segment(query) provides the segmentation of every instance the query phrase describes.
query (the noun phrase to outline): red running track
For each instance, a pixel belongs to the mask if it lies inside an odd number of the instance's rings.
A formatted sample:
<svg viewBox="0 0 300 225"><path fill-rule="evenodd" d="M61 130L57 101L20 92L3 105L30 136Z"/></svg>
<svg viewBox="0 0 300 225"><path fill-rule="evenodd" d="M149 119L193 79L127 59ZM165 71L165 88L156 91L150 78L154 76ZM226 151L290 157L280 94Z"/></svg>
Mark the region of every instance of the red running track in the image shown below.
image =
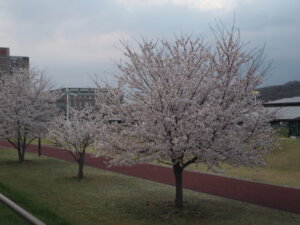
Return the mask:
<svg viewBox="0 0 300 225"><path fill-rule="evenodd" d="M183 187L190 190L206 193L219 196L247 202L259 205L300 214L300 189L291 188L265 184L242 180L207 174L189 171L184 171L183 180ZM165 167L147 164L137 165L129 167L106 167L105 159L101 157L97 158L90 154L86 154L85 164L89 166L127 175L145 179L174 186L174 179L172 169ZM75 162L70 154L55 147L43 146L42 151L43 155L71 162ZM33 145L29 145L28 152L37 153L37 146ZM4 141L0 141L0 146L12 148L10 143Z"/></svg>

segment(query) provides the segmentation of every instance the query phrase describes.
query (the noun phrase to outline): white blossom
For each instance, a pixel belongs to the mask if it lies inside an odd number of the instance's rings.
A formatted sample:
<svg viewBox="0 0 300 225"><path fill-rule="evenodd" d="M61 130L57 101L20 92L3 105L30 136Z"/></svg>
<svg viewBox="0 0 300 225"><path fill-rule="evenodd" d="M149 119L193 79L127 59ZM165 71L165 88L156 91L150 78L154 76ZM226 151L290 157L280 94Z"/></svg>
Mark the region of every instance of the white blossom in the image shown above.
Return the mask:
<svg viewBox="0 0 300 225"><path fill-rule="evenodd" d="M74 159L78 164L79 168L78 173L78 178L83 178L83 170L85 154L88 147L92 145L94 141L95 135L97 131L97 126L99 126L94 115L94 110L92 106L86 105L83 109L79 110L73 109L75 108L70 108L69 114L70 118L67 118L63 115L57 117L49 128L48 137L58 144L62 146L64 150L68 151L72 155Z"/></svg>
<svg viewBox="0 0 300 225"><path fill-rule="evenodd" d="M98 92L97 103L100 107L106 107L108 117L113 115L121 119L124 123L114 123L103 125L97 148L105 155L111 158L111 164L126 165L149 162L157 160L169 163L173 166L177 184L181 182L180 176L175 173L182 173L183 169L192 163L204 162L210 169L218 167L222 162L235 166L241 165L252 166L262 165L264 155L268 152L273 141L271 128L268 123L272 117L264 108L260 101L255 101L253 91L261 84L267 68L264 66L262 49L248 51L244 49L238 32L234 29L228 30L218 23L215 32L216 41L213 45L201 39L194 39L188 36L183 36L173 41L163 39L152 41L143 40L138 43L138 49L134 49L124 42L124 51L127 61L119 64L120 74L117 78L119 82L118 88L108 88L110 94L103 98L103 93Z"/></svg>
<svg viewBox="0 0 300 225"><path fill-rule="evenodd" d="M35 138L43 136L48 126L56 112L55 99L56 101L56 95L50 92L51 85L49 81L44 77L42 73L36 70L30 70L21 68L19 69L15 69L12 74L8 73L2 73L0 76L0 137L6 139L18 150L19 160L21 163L24 159L25 152L27 147Z"/></svg>

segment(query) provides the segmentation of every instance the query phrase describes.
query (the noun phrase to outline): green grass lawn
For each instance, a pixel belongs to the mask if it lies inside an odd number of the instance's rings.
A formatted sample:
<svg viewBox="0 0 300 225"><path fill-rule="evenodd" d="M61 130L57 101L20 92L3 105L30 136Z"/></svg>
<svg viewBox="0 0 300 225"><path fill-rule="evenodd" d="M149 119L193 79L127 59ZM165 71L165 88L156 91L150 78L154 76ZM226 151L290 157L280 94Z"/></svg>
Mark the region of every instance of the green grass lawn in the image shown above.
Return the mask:
<svg viewBox="0 0 300 225"><path fill-rule="evenodd" d="M56 148L64 150L59 146L54 143L54 142L49 139L45 138L44 137L41 141L41 145L44 146L48 146L54 147ZM97 152L92 146L88 146L90 147L86 148L86 152L92 154L96 154ZM34 139L36 140L33 140L31 144L38 145L38 139Z"/></svg>
<svg viewBox="0 0 300 225"><path fill-rule="evenodd" d="M1 182L0 183L0 193L4 194L7 197L14 201L14 202L27 210L47 224L66 225L72 225L64 219L54 213L49 209L41 204L37 204L30 199L23 195L11 189L6 186ZM2 203L0 203L0 225L19 225L28 224L21 218L12 210Z"/></svg>
<svg viewBox="0 0 300 225"><path fill-rule="evenodd" d="M0 204L0 224L3 225L25 225L28 223L26 223L21 219L11 210L1 203Z"/></svg>
<svg viewBox="0 0 300 225"><path fill-rule="evenodd" d="M270 152L266 157L266 167L260 168L249 168L245 167L233 168L227 165L224 165L225 173L221 175L261 182L266 183L287 186L293 187L300 188L300 139L282 138L278 138L278 141L281 147L280 149L275 149ZM189 170L205 172L208 173L206 166L202 164L196 165L195 164L186 168Z"/></svg>
<svg viewBox="0 0 300 225"><path fill-rule="evenodd" d="M80 181L72 177L77 171L76 164L66 162L45 157L40 158L33 154L27 153L26 157L27 161L23 164L16 163L16 151L0 149L0 180L1 186L14 201L14 196L18 196L18 202L28 209L32 206L46 210L50 216L62 218L72 224L83 225L113 225L144 225L149 224L196 225L225 225L248 224L263 225L267 224L278 225L300 225L300 215L280 211L245 203L186 190L184 191L185 209L179 213L175 211L173 207L174 191L173 187L97 169L86 167L85 172L86 178ZM3 217L3 211L0 204L0 225ZM59 224L54 221L47 224ZM11 216L11 220L15 220L15 216ZM5 211L6 219L8 214ZM10 224L18 224L13 222Z"/></svg>
<svg viewBox="0 0 300 225"><path fill-rule="evenodd" d="M55 145L51 140L46 138L42 138L41 140L41 144L43 145L50 146L55 146ZM38 139L36 139L32 141L32 145L33 144L37 145L38 143Z"/></svg>

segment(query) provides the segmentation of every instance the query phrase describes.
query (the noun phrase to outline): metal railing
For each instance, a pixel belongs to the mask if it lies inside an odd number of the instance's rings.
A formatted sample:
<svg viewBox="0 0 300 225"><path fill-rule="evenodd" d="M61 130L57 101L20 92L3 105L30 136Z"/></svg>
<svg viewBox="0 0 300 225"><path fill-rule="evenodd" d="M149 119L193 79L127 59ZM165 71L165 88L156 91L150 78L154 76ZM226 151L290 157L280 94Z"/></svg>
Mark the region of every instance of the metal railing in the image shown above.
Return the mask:
<svg viewBox="0 0 300 225"><path fill-rule="evenodd" d="M19 206L15 203L2 194L0 192L0 202L1 202L11 209L15 212L27 222L30 224L35 225L46 225L46 224L35 217L24 209Z"/></svg>

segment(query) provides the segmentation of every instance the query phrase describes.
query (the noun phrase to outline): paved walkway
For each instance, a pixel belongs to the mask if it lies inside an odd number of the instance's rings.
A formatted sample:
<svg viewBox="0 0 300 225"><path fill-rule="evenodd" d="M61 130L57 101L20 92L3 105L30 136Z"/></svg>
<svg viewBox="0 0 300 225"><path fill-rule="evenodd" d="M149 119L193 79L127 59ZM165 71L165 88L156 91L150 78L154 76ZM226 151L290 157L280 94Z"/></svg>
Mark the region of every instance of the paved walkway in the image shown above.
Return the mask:
<svg viewBox="0 0 300 225"><path fill-rule="evenodd" d="M290 188L247 181L219 176L189 171L184 171L183 178L183 187L190 190L206 193L219 196L256 204L259 205L300 214L300 189ZM127 175L145 179L169 185L174 185L174 176L171 168L147 164L138 165L129 167L106 167L105 159L101 157L97 158L87 153L85 164L89 166ZM42 155L51 157L71 162L75 162L70 154L55 147L43 146L42 149ZM33 145L29 145L28 152L37 153L37 146ZM8 142L0 141L0 146L12 148L12 147Z"/></svg>

